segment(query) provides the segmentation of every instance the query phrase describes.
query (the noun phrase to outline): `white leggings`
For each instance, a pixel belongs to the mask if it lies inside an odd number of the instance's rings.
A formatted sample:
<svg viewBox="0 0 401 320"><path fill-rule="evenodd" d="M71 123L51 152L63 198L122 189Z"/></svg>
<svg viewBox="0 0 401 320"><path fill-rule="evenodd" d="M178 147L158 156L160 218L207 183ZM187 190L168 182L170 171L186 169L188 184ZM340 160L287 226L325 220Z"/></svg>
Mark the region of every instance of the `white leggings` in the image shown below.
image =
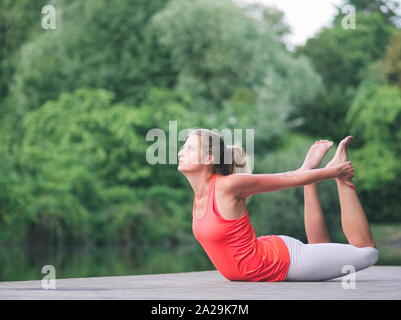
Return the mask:
<svg viewBox="0 0 401 320"><path fill-rule="evenodd" d="M285 281L322 281L344 276L350 272L351 267L343 268L346 266L352 266L355 272L369 267L375 264L379 257L377 249L372 247L356 247L350 244L330 243L305 244L299 240L285 235L278 235L285 241L290 253L290 266Z"/></svg>

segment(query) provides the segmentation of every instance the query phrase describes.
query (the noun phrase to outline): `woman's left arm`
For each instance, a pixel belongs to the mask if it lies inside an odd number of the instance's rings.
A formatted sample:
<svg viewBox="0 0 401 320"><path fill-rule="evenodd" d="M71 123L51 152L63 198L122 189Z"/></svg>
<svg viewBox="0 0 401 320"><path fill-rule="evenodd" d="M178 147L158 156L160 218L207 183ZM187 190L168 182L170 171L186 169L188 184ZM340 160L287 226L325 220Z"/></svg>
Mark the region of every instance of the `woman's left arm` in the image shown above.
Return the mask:
<svg viewBox="0 0 401 320"><path fill-rule="evenodd" d="M255 194L277 191L296 187L300 187L323 180L336 178L342 175L351 174L353 173L352 163L348 161L334 167L306 170L296 170L283 173L269 174L246 174L244 173L232 174L225 177L225 186L230 193L234 194L236 198L243 199Z"/></svg>

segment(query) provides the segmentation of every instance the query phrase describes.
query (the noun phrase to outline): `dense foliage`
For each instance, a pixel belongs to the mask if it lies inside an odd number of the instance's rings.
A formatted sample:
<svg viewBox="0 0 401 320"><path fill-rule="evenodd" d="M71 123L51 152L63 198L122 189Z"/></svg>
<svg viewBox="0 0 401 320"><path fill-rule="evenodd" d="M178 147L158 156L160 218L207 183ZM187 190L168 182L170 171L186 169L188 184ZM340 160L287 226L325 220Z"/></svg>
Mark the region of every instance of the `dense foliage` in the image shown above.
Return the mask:
<svg viewBox="0 0 401 320"><path fill-rule="evenodd" d="M103 0L5 1L0 3L0 243L91 244L120 243L128 245L159 243L175 246L194 241L191 232L192 191L186 179L178 172L176 163L150 164L145 157L152 142L145 139L150 129L157 128L169 135L169 121L177 121L178 130L194 127L222 129L253 129L255 134L255 173L295 170L300 165L310 145L317 139L332 139L336 144L345 135L352 134L356 137L349 153L356 169L356 181L370 219L377 221L399 221L401 206L397 200L401 187L401 125L401 34L396 25L396 14L379 12L380 6L368 6L362 1L350 1L358 9L356 30L342 29L340 10L331 26L324 29L295 52L289 52L283 42L283 36L289 32L280 11L259 5L239 6L230 0L123 0L113 3ZM303 190L298 188L252 197L249 209L258 234L287 234L305 240L303 221ZM339 230L339 209L335 184L328 181L318 185L330 229L333 234ZM54 5L57 13L57 29L45 30L40 27L42 6L48 3ZM254 19L254 12L261 12L261 19Z"/></svg>

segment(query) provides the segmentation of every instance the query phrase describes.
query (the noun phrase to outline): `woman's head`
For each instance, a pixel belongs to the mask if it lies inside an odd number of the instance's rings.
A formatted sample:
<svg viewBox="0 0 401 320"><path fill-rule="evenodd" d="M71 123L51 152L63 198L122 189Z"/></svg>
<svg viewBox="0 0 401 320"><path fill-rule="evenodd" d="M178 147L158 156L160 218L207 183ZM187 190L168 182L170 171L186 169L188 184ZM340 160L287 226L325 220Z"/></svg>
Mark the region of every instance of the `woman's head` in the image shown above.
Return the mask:
<svg viewBox="0 0 401 320"><path fill-rule="evenodd" d="M227 145L221 135L208 129L195 129L188 134L187 139L182 149L179 153L180 165L184 172L184 165L187 171L207 170L213 173L223 175L229 175L235 173L251 173L251 169L249 165L249 160L242 147L234 145Z"/></svg>

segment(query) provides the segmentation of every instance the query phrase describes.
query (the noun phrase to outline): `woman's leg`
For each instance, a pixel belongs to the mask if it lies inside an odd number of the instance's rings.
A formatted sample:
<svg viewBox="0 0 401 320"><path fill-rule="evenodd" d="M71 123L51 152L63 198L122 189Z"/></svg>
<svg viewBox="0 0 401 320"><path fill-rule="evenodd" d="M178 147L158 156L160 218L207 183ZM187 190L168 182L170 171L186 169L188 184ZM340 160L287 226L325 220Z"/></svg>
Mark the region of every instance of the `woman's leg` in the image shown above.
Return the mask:
<svg viewBox="0 0 401 320"><path fill-rule="evenodd" d="M354 246L359 247L372 247L376 248L376 243L371 233L366 215L357 195L356 191L347 186L340 180L336 180L340 202L341 212L341 218L343 231L349 243Z"/></svg>
<svg viewBox="0 0 401 320"><path fill-rule="evenodd" d="M317 187L315 183L304 186L304 219L305 229L308 241L308 243L324 243L331 242L329 236L324 216L318 196L317 191ZM302 165L299 170L308 170L318 168L324 156L332 146L333 142L326 140L318 140L310 148Z"/></svg>
<svg viewBox="0 0 401 320"><path fill-rule="evenodd" d="M294 238L282 235L280 236L286 244L289 250L291 263L285 281L323 281L345 276L349 270L349 266L353 267L355 272L369 267L375 264L378 259L378 250L371 247L364 247L360 248L349 244L331 243L305 244Z"/></svg>
<svg viewBox="0 0 401 320"><path fill-rule="evenodd" d="M336 179L338 190L341 212L342 228L347 239L350 244L357 247L372 247L376 248L376 244L371 233L366 215L355 190L345 184L346 179L352 180L353 177L345 177L347 178ZM348 136L341 141L332 160L328 163L326 167L333 166L341 162L348 161L347 145L352 140L352 136Z"/></svg>
<svg viewBox="0 0 401 320"><path fill-rule="evenodd" d="M318 196L316 183L304 186L304 219L305 229L308 241L309 244L318 243L327 243L331 242L328 232L327 227L322 209L320 203Z"/></svg>

